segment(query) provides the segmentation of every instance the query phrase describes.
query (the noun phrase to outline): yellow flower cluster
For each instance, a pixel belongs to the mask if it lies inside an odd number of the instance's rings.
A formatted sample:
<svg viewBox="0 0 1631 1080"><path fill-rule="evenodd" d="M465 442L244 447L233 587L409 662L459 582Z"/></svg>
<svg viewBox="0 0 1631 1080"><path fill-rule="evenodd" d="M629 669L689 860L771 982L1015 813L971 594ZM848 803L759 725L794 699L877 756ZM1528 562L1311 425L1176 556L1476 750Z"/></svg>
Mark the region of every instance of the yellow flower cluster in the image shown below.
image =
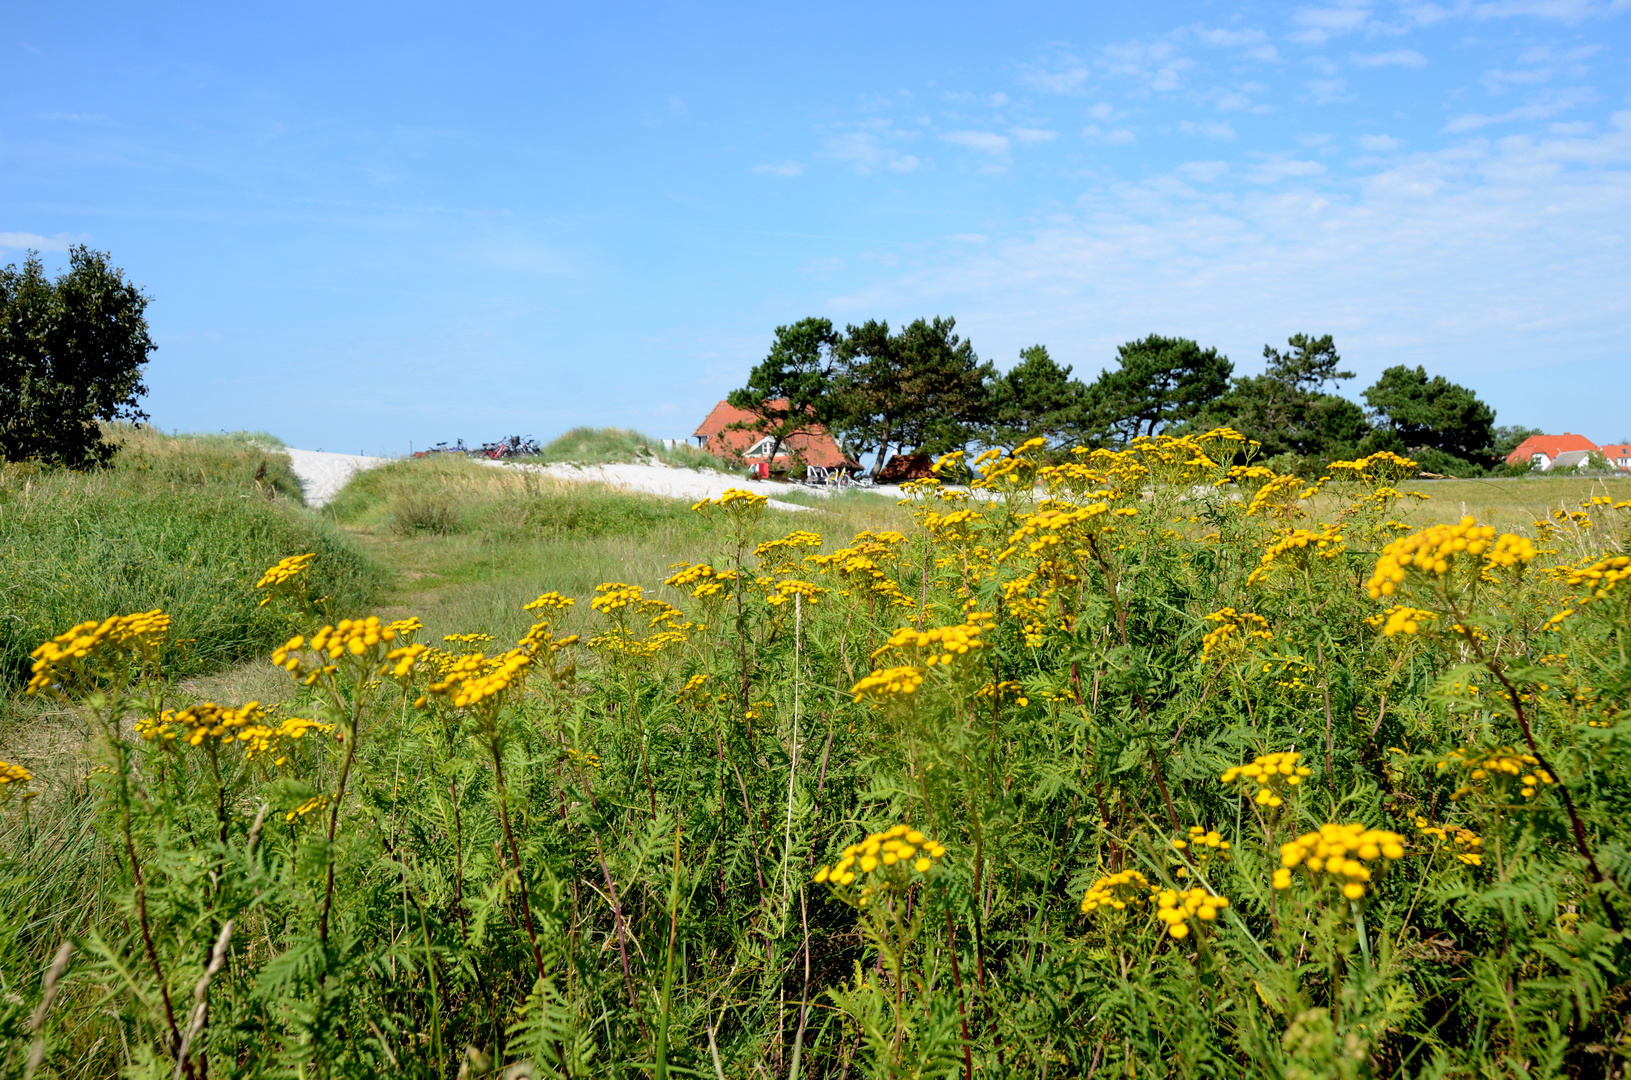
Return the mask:
<svg viewBox="0 0 1631 1080"><path fill-rule="evenodd" d="M457 633L444 635L443 639L444 643L460 645L480 645L490 643L493 639L492 635L478 632L471 633Z"/></svg>
<svg viewBox="0 0 1631 1080"><path fill-rule="evenodd" d="M1504 747L1488 753L1474 751L1454 750L1436 765L1439 772L1454 768L1465 773L1468 780L1474 783L1493 780L1499 789L1504 790L1516 779L1519 784L1519 794L1526 799L1533 798L1541 788L1555 784L1555 780L1532 755L1520 753L1511 747ZM1469 785L1464 785L1452 794L1452 798L1459 798L1475 790Z"/></svg>
<svg viewBox="0 0 1631 1080"><path fill-rule="evenodd" d="M805 530L796 530L781 538L759 544L755 549L754 554L766 568L778 572L787 572L799 557L799 550L803 548L820 548L823 542L821 535Z"/></svg>
<svg viewBox="0 0 1631 1080"><path fill-rule="evenodd" d="M1363 897L1376 874L1388 864L1404 857L1403 837L1391 831L1368 829L1362 824L1323 824L1318 831L1305 834L1281 846L1281 866L1274 871L1273 886L1280 891L1290 887L1292 870L1302 867L1318 889L1321 874L1337 885L1347 899L1357 901ZM1386 860L1379 868L1377 860Z"/></svg>
<svg viewBox="0 0 1631 1080"><path fill-rule="evenodd" d="M381 673L400 680L411 676L421 660L429 650L429 646L422 644L412 644L389 651L386 656L386 664Z"/></svg>
<svg viewBox="0 0 1631 1080"><path fill-rule="evenodd" d="M33 780L32 772L21 766L0 760L0 785L27 784Z"/></svg>
<svg viewBox="0 0 1631 1080"><path fill-rule="evenodd" d="M875 670L855 684L851 691L854 701L859 702L865 697L882 700L894 695L914 693L924 680L922 669L912 666L898 666L893 668Z"/></svg>
<svg viewBox="0 0 1631 1080"><path fill-rule="evenodd" d="M693 511L705 513L714 508L719 508L734 512L755 511L764 507L769 501L767 497L739 488L729 488L718 498L699 501L692 506Z"/></svg>
<svg viewBox="0 0 1631 1080"><path fill-rule="evenodd" d="M592 752L585 753L573 748L568 748L566 752L568 759L588 766L597 770L602 768L602 764L598 755Z"/></svg>
<svg viewBox="0 0 1631 1080"><path fill-rule="evenodd" d="M1148 898L1154 891L1145 876L1136 870L1124 870L1095 881L1083 897L1081 904L1082 913L1089 914L1102 909L1117 911L1125 910L1129 903L1135 903Z"/></svg>
<svg viewBox="0 0 1631 1080"><path fill-rule="evenodd" d="M643 590L641 586L615 582L607 582L596 586L597 596L591 600L591 608L597 612L608 614L639 603L643 600Z"/></svg>
<svg viewBox="0 0 1631 1080"><path fill-rule="evenodd" d="M296 584L315 558L315 553L308 553L285 558L266 570L254 588L271 590L260 601L259 606L264 606L270 602L278 592Z"/></svg>
<svg viewBox="0 0 1631 1080"><path fill-rule="evenodd" d="M576 601L555 591L551 591L541 595L534 600L523 606L523 610L531 612L563 612L573 606Z"/></svg>
<svg viewBox="0 0 1631 1080"><path fill-rule="evenodd" d="M1248 575L1247 584L1257 584L1265 580L1279 558L1288 553L1302 552L1312 547L1315 555L1328 561L1343 553L1343 537L1339 527L1332 526L1316 531L1300 528L1285 530L1278 533L1278 538L1266 549L1259 566Z"/></svg>
<svg viewBox="0 0 1631 1080"><path fill-rule="evenodd" d="M1301 755L1296 750L1258 756L1251 764L1229 768L1221 775L1221 782L1226 785L1242 780L1250 781L1258 787L1253 799L1258 805L1276 808L1283 804L1286 789L1299 785L1312 772L1308 767L1297 765Z"/></svg>
<svg viewBox="0 0 1631 1080"><path fill-rule="evenodd" d="M100 663L133 654L152 651L159 643L159 639L170 627L170 617L155 608L149 612L110 617L100 622L90 621L79 624L32 650L31 678L26 688L27 695L58 687L64 683L84 676Z"/></svg>
<svg viewBox="0 0 1631 1080"><path fill-rule="evenodd" d="M1366 620L1375 626L1380 621L1385 636L1394 636L1398 634L1415 635L1420 631L1424 623L1439 618L1435 612L1406 605L1399 605L1388 609L1383 618Z"/></svg>
<svg viewBox="0 0 1631 1080"><path fill-rule="evenodd" d="M1156 917L1167 926L1167 932L1172 938L1180 940L1188 936L1190 932L1189 920L1196 919L1204 923L1215 920L1219 911L1230 906L1227 897L1211 894L1207 889L1198 887L1181 891L1168 889L1159 891L1154 898L1157 908Z"/></svg>
<svg viewBox="0 0 1631 1080"><path fill-rule="evenodd" d="M1482 847L1483 840L1469 830L1457 826L1437 827L1431 825L1425 817L1419 815L1415 816L1415 825L1424 836L1452 844L1455 857L1465 865L1480 866L1482 862L1481 854L1477 849Z"/></svg>
<svg viewBox="0 0 1631 1080"><path fill-rule="evenodd" d="M532 659L518 648L491 658L478 652L462 657L443 673L442 678L427 687L427 693L444 697L454 708L470 708L486 703L489 708L496 704L497 697L521 680Z"/></svg>
<svg viewBox="0 0 1631 1080"><path fill-rule="evenodd" d="M996 683L987 683L976 692L976 697L987 698L998 696L1013 698L1020 707L1027 706L1029 702L1020 683L1010 680L1006 680Z"/></svg>
<svg viewBox="0 0 1631 1080"><path fill-rule="evenodd" d="M174 742L196 747L212 739L220 745L243 744L247 761L269 753L280 753L286 741L302 739L311 730L325 735L333 730L333 725L302 718L287 718L274 727L266 723L267 715L258 702L252 701L238 708L224 707L208 702L176 710L165 710L158 718L144 717L135 723L136 734L149 741ZM288 758L280 756L274 763L281 766Z"/></svg>
<svg viewBox="0 0 1631 1080"><path fill-rule="evenodd" d="M1191 825L1188 830L1187 838L1174 839L1173 845L1176 850L1187 853L1186 857L1198 863L1204 863L1216 858L1228 860L1231 849L1231 843L1223 839L1218 831L1205 829L1199 825ZM1185 868L1179 869L1181 875L1185 872Z"/></svg>
<svg viewBox="0 0 1631 1080"><path fill-rule="evenodd" d="M1474 517L1468 515L1455 525L1437 525L1393 541L1385 546L1366 588L1372 600L1391 595L1412 569L1442 577L1448 573L1461 554L1484 558L1483 572L1525 564L1538 554L1530 540L1511 534L1496 535L1494 527L1477 525Z"/></svg>
<svg viewBox="0 0 1631 1080"><path fill-rule="evenodd" d="M718 571L706 564L675 563L670 567L679 571L664 580L663 584L674 588L691 589L692 598L707 599L722 594L738 580L738 573L732 570Z"/></svg>
<svg viewBox="0 0 1631 1080"><path fill-rule="evenodd" d="M830 882L838 886L848 886L856 880L858 874L870 874L882 867L886 872L897 867L910 869L919 874L929 873L936 861L944 857L948 849L919 831L903 824L898 824L885 831L871 834L861 843L847 846L832 867L823 866L814 876L815 883Z"/></svg>
<svg viewBox="0 0 1631 1080"><path fill-rule="evenodd" d="M776 583L766 597L766 603L772 606L780 606L796 595L802 598L804 603L811 604L817 603L820 597L826 594L828 590L805 581L794 579L785 579Z"/></svg>
<svg viewBox="0 0 1631 1080"><path fill-rule="evenodd" d="M1066 544L1072 532L1083 532L1083 525L1099 529L1109 525L1114 516L1136 516L1137 510L1129 507L1112 509L1107 503L1098 502L1086 505L1067 508L1048 506L1024 519L1024 524L1009 537L1007 548L996 557L1000 563L1030 536L1036 538L1026 546L1030 555L1043 555L1051 548Z"/></svg>
<svg viewBox="0 0 1631 1080"><path fill-rule="evenodd" d="M1258 615L1250 613L1240 613L1230 606L1208 614L1204 618L1219 625L1203 637L1203 661L1209 657L1213 651L1227 644L1253 639L1268 641L1273 639L1266 620Z"/></svg>
<svg viewBox="0 0 1631 1080"><path fill-rule="evenodd" d="M290 812L285 815L286 822L291 822L312 812L320 810L328 805L331 800L327 795L317 795L307 800Z"/></svg>
<svg viewBox="0 0 1631 1080"><path fill-rule="evenodd" d="M1631 577L1631 555L1604 556L1589 565L1567 569L1566 580L1570 586L1586 586L1587 591L1581 603L1604 599L1621 582Z"/></svg>
<svg viewBox="0 0 1631 1080"><path fill-rule="evenodd" d="M887 643L873 652L874 657L893 649L911 649L925 655L923 663L928 667L937 664L949 664L983 645L980 637L986 625L995 620L993 614L973 611L966 623L920 631L910 627L903 627L894 631Z"/></svg>
<svg viewBox="0 0 1631 1080"><path fill-rule="evenodd" d="M304 685L312 685L320 675L337 671L337 661L347 658L379 657L381 648L396 640L399 634L390 626L382 624L377 615L358 620L344 619L334 626L326 625L316 632L308 643L303 636L297 634L272 654L272 664L284 669L297 679L303 677ZM309 649L318 662L309 664L301 654Z"/></svg>

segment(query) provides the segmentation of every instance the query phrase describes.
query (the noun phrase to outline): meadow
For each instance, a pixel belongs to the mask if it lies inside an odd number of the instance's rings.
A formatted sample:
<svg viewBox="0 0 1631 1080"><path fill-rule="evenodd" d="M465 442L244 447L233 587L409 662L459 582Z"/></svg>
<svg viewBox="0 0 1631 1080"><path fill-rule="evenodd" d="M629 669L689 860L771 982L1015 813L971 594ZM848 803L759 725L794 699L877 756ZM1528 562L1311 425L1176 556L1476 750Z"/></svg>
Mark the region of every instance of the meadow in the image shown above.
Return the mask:
<svg viewBox="0 0 1631 1080"><path fill-rule="evenodd" d="M320 515L248 492L249 451L228 446L242 505L307 529L237 553L208 596L256 629L206 650L218 674L184 650L185 577L159 577L146 592L83 592L42 616L67 635L39 652L6 731L58 724L81 734L75 754L6 759L0 895L0 1022L6 1075L41 1076L1151 1076L1624 1076L1631 1054L1627 874L1631 493L1615 484L1411 485L1412 465L1388 454L1334 466L1318 484L1239 464L1239 437L1225 431L1042 462L1031 445L980 462L979 498L931 481L902 508L865 495L789 515L742 491L694 507L429 458L362 475Z"/></svg>

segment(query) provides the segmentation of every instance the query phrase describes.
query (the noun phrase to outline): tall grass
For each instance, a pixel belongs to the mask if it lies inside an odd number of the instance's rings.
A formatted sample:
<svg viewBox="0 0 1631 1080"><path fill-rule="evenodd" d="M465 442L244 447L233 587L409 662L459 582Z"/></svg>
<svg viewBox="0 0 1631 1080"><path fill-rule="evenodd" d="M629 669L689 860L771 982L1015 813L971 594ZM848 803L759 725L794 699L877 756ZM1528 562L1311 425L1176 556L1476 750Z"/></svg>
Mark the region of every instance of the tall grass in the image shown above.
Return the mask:
<svg viewBox="0 0 1631 1080"><path fill-rule="evenodd" d="M347 604L368 602L383 580L379 573L340 532L299 504L299 487L275 441L252 435L182 436L122 426L112 433L121 447L110 468L80 473L18 465L0 466L0 682L11 688L28 668L30 651L43 640L82 620L162 606L176 621L165 664L176 676L211 669L264 650L282 629L262 611L248 589L267 565L288 554L315 550L326 568L313 586Z"/></svg>
<svg viewBox="0 0 1631 1080"><path fill-rule="evenodd" d="M606 464L611 463L660 463L678 467L732 470L733 466L694 446L681 442L673 447L665 447L660 440L631 429L581 427L572 429L548 443L533 460L542 463Z"/></svg>

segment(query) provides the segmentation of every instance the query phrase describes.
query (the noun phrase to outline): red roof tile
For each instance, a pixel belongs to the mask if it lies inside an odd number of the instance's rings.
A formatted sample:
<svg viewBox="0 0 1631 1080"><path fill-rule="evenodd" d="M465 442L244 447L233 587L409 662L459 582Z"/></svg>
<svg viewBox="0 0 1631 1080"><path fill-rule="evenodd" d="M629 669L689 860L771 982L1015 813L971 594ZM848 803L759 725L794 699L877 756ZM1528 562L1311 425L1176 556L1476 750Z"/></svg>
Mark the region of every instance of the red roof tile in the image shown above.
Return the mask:
<svg viewBox="0 0 1631 1080"><path fill-rule="evenodd" d="M1538 435L1529 437L1509 454L1505 460L1509 463L1529 462L1535 454L1543 454L1549 459L1554 459L1564 452L1575 451L1591 451L1599 449L1596 444L1583 436L1568 433L1559 436L1549 435Z"/></svg>
<svg viewBox="0 0 1631 1080"><path fill-rule="evenodd" d="M764 457L747 454L762 439L759 418L749 411L737 408L721 400L693 432L693 437L703 440L703 447L717 456L731 460L764 461ZM790 463L793 454L805 464L829 468L839 467L858 468L858 463L846 457L825 427L813 423L807 430L794 433L786 439L777 455L777 462ZM786 399L771 402L772 407L786 408Z"/></svg>

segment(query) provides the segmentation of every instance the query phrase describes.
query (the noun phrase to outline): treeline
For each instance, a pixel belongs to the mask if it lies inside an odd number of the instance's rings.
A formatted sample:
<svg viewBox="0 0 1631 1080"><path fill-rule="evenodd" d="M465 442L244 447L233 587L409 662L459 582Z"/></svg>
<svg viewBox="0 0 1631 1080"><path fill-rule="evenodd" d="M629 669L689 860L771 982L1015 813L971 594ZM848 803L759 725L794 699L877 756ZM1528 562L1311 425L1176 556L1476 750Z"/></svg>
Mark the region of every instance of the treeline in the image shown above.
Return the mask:
<svg viewBox="0 0 1631 1080"><path fill-rule="evenodd" d="M838 330L829 319L815 317L777 328L773 347L729 401L760 416L760 430L778 443L819 423L833 433L847 452L877 470L896 452L935 454L972 446L1012 447L1042 437L1055 454L1078 447L1121 446L1137 437L1231 426L1262 444L1260 455L1284 471L1319 472L1329 461L1385 450L1410 454L1428 471L1468 477L1501 468L1504 456L1532 431L1521 428L1495 428L1495 412L1469 389L1408 365L1389 367L1362 395L1364 406L1332 391L1348 378L1332 336L1292 335L1283 350L1266 344L1264 373L1238 377L1229 358L1188 338L1153 335L1119 346L1115 365L1088 383L1054 360L1042 344L1022 350L1017 365L1000 374L957 334L953 318L919 319L893 332L887 322L872 320Z"/></svg>

